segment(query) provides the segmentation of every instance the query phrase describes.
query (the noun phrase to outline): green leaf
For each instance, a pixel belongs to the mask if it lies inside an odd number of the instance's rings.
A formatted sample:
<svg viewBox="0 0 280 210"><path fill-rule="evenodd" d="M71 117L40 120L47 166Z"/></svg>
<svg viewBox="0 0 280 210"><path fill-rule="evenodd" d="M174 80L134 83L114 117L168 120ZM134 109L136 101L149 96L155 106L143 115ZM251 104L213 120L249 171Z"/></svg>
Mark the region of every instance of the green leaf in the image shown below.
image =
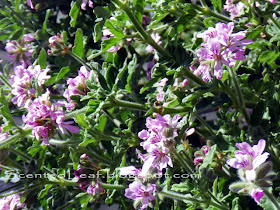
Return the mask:
<svg viewBox="0 0 280 210"><path fill-rule="evenodd" d="M211 0L212 4L213 4L216 11L220 13L222 10L222 1L220 0Z"/></svg>
<svg viewBox="0 0 280 210"><path fill-rule="evenodd" d="M189 183L191 182L185 181L187 182L182 182L178 184L174 184L172 185L171 190L176 192L183 193L187 193L192 192L190 191L194 188L193 184Z"/></svg>
<svg viewBox="0 0 280 210"><path fill-rule="evenodd" d="M45 69L46 68L47 54L44 48L42 48L39 55L38 62L41 68L41 69Z"/></svg>
<svg viewBox="0 0 280 210"><path fill-rule="evenodd" d="M70 24L73 28L76 24L76 22L80 9L81 8L77 6L76 2L71 2L71 9L69 15L71 18Z"/></svg>
<svg viewBox="0 0 280 210"><path fill-rule="evenodd" d="M110 10L108 8L104 7L96 6L98 7L95 7L93 11L95 15L99 18L104 18L105 20L109 18L111 14L110 15Z"/></svg>
<svg viewBox="0 0 280 210"><path fill-rule="evenodd" d="M102 28L100 23L96 23L94 26L94 33L93 34L94 42L96 42L100 40L102 36Z"/></svg>
<svg viewBox="0 0 280 210"><path fill-rule="evenodd" d="M137 58L135 54L134 55L132 61L129 62L128 67L128 72L127 83L125 87L128 93L131 93L132 91L132 83L131 85L133 73L135 72L135 70L137 63Z"/></svg>
<svg viewBox="0 0 280 210"><path fill-rule="evenodd" d="M235 210L242 210L242 209L239 204L239 198L237 197L233 199L232 202L232 208L230 209Z"/></svg>
<svg viewBox="0 0 280 210"><path fill-rule="evenodd" d="M75 118L76 123L77 123L83 127L83 128L88 129L90 128L89 124L87 123L85 114L81 113L82 114L78 114Z"/></svg>
<svg viewBox="0 0 280 210"><path fill-rule="evenodd" d="M97 129L101 131L102 132L104 132L104 129L106 125L107 121L107 117L103 114L99 117L98 122L98 124L94 127Z"/></svg>
<svg viewBox="0 0 280 210"><path fill-rule="evenodd" d="M73 52L76 54L81 58L83 58L84 54L83 38L83 31L81 29L77 29L75 36L74 46L73 48Z"/></svg>
<svg viewBox="0 0 280 210"><path fill-rule="evenodd" d="M107 20L105 23L105 25L110 31L110 32L114 34L114 37L118 38L122 38L121 39L125 37L125 36L122 30L117 28L113 25L111 20Z"/></svg>
<svg viewBox="0 0 280 210"><path fill-rule="evenodd" d="M140 23L142 23L143 14L145 2L144 0L133 0L134 6L135 4L135 10L134 8L136 18L137 18Z"/></svg>
<svg viewBox="0 0 280 210"><path fill-rule="evenodd" d="M247 31L246 35L246 39L253 39L260 35L260 34L264 29L264 27L263 26L259 26L255 28L249 28Z"/></svg>
<svg viewBox="0 0 280 210"><path fill-rule="evenodd" d="M47 29L47 22L49 18L49 14L50 15L52 10L50 9L49 8L46 12L46 14L44 22L42 28L42 33L45 34Z"/></svg>
<svg viewBox="0 0 280 210"><path fill-rule="evenodd" d="M2 88L0 90L0 102L2 106L1 105L0 111L2 115L3 116L7 119L8 123L12 126L16 126L16 125L11 114L8 103L7 104L6 98L4 94L4 92Z"/></svg>
<svg viewBox="0 0 280 210"><path fill-rule="evenodd" d="M79 157L75 151L72 147L69 147L70 155L70 157L73 162L73 166L74 170L78 170L77 169L79 162Z"/></svg>
<svg viewBox="0 0 280 210"><path fill-rule="evenodd" d="M214 155L215 157L216 149L217 145L213 145L210 150L207 154L204 160L203 159L203 163L199 168L199 172L201 172L201 169L206 168L210 165L211 165L211 164L213 161Z"/></svg>
<svg viewBox="0 0 280 210"><path fill-rule="evenodd" d="M273 51L265 51L261 53L258 59L258 61L264 64L266 63L271 66L275 66L275 62L274 62L280 55L280 54L278 51L277 53Z"/></svg>
<svg viewBox="0 0 280 210"><path fill-rule="evenodd" d="M60 79L64 78L65 75L70 71L70 67L68 66L69 67L65 67L61 68L61 69L57 76L56 77L55 83L56 82L60 80Z"/></svg>
<svg viewBox="0 0 280 210"><path fill-rule="evenodd" d="M45 188L41 190L38 195L38 199L42 199L43 198L49 193L49 189L53 186L52 184L48 184L43 187Z"/></svg>

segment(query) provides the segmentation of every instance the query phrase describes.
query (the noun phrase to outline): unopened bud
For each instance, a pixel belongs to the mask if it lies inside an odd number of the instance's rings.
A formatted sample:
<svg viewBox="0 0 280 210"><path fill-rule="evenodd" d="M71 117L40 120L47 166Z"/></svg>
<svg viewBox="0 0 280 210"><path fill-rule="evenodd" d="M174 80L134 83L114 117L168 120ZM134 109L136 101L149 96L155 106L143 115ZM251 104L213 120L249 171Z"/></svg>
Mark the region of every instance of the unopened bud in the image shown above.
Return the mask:
<svg viewBox="0 0 280 210"><path fill-rule="evenodd" d="M268 161L269 162L266 162L259 166L256 171L256 179L258 180L263 178L271 171L272 167L272 163Z"/></svg>
<svg viewBox="0 0 280 210"><path fill-rule="evenodd" d="M239 193L243 191L247 191L246 190L247 187L245 182L234 182L236 183L232 183L229 187L229 189L233 192Z"/></svg>

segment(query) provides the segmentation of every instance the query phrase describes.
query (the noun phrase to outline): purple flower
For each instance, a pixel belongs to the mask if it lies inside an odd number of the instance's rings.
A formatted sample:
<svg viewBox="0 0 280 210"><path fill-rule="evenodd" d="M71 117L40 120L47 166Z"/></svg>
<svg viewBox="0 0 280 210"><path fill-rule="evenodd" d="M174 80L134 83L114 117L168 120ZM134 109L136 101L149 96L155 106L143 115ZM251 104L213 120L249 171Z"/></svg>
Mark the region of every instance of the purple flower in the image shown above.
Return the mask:
<svg viewBox="0 0 280 210"><path fill-rule="evenodd" d="M147 186L145 186L142 184L136 181L135 181L128 186L130 187L125 190L125 196L130 199L137 201L140 201L142 205L141 208L141 210L146 209L148 206L149 202L154 200L155 198L156 185L155 184L151 184Z"/></svg>
<svg viewBox="0 0 280 210"><path fill-rule="evenodd" d="M235 18L235 17L239 16L240 13L246 5L240 1L241 2L235 3L235 1L233 0L227 0L223 8L228 12L229 12L231 18Z"/></svg>
<svg viewBox="0 0 280 210"><path fill-rule="evenodd" d="M12 83L12 88L13 88L11 92L14 96L11 101L20 107L23 107L28 108L28 107L32 102L32 100L35 96L36 91L32 85L32 80L35 79L39 86L40 89L42 84L43 85L45 81L49 79L51 77L50 76L46 74L48 73L49 69L41 69L39 65L33 66L29 66L26 70L23 65L15 67L15 73L11 78L10 82Z"/></svg>
<svg viewBox="0 0 280 210"><path fill-rule="evenodd" d="M0 209L3 210L4 210L21 209L25 207L25 203L20 203L20 196L17 194L12 194L14 195L10 195L1 199L0 200Z"/></svg>
<svg viewBox="0 0 280 210"><path fill-rule="evenodd" d="M27 4L30 8L31 6L31 9L35 9L34 8L32 1L33 0L27 0Z"/></svg>
<svg viewBox="0 0 280 210"><path fill-rule="evenodd" d="M18 41L14 40L10 41L8 40L5 47L6 51L11 55L9 57L13 60L15 65L23 65L25 68L27 65L31 65L31 60L30 62L31 54L35 51L30 43L30 42L34 40L34 36L31 34L26 34Z"/></svg>
<svg viewBox="0 0 280 210"><path fill-rule="evenodd" d="M89 90L86 85L86 80L90 78L91 74L91 72L87 71L86 67L84 66L82 66L78 72L78 76L74 78L71 78L67 79L67 83L68 87L65 91L63 95L67 100L69 102L68 106L65 106L69 109L73 109L75 107L75 103L72 102L71 97L71 96L76 95L88 95L86 94L90 91Z"/></svg>
<svg viewBox="0 0 280 210"><path fill-rule="evenodd" d="M120 168L120 174L121 176L136 175L136 176L140 174L141 173L141 169L138 169L133 166L126 166L128 167L124 167Z"/></svg>
<svg viewBox="0 0 280 210"><path fill-rule="evenodd" d="M71 125L74 121L68 122L63 121L65 115L62 108L50 102L50 93L48 89L47 92L42 95L34 100L28 108L28 112L26 116L23 116L23 120L26 124L26 128L33 126L32 133L36 138L38 140L42 140L43 144L49 145L48 141L51 136L53 136L57 127L61 130L62 133L66 133L66 129L70 132L77 133L79 132L79 128L75 126Z"/></svg>
<svg viewBox="0 0 280 210"><path fill-rule="evenodd" d="M240 32L233 34L234 24L235 23L231 22L227 24L221 23L217 23L215 28L211 27L206 31L202 33L198 34L198 38L202 38L206 42L201 44L202 47L196 51L197 60L193 63L190 69L194 71L194 74L198 75L202 74L202 79L206 82L212 80L210 72L212 72L217 79L221 79L223 71L222 64L231 67L235 66L237 60L243 60L247 57L244 56L244 49L240 47L252 43L252 40L243 40L245 37L245 32ZM197 63L199 65L197 68Z"/></svg>
<svg viewBox="0 0 280 210"><path fill-rule="evenodd" d="M101 183L97 181L94 185L89 185L87 189L87 193L91 195L96 196L103 192L104 191L102 187L101 188Z"/></svg>
<svg viewBox="0 0 280 210"><path fill-rule="evenodd" d="M264 196L264 193L262 189L256 189L254 188L251 192L250 194L252 198L254 198L255 201L258 205L260 203L260 199Z"/></svg>
<svg viewBox="0 0 280 210"><path fill-rule="evenodd" d="M245 172L245 178L250 181L251 181L255 180L256 176L256 171L255 173L256 168L257 168L266 161L269 155L269 153L267 152L263 153L266 144L265 140L261 139L262 140L259 140L258 144L251 147L247 142L237 143L236 142L236 147L241 150L235 152L235 158L230 158L232 159L227 160L227 164L232 167L238 169L244 170Z"/></svg>
<svg viewBox="0 0 280 210"><path fill-rule="evenodd" d="M146 176L149 170L155 168L158 170L159 174L161 174L163 169L168 167L166 166L168 165L173 168L173 164L171 159L168 155L169 153L169 149L163 146L164 145L159 146L160 144L154 145L156 144L154 144L150 146L147 154L143 155L137 150L138 155L139 159L140 157L144 162L141 173L140 172L139 176L144 177Z"/></svg>
<svg viewBox="0 0 280 210"><path fill-rule="evenodd" d="M87 5L91 8L93 8L93 2L90 0L83 0L81 5L81 9L84 10L86 10L86 5L89 4Z"/></svg>

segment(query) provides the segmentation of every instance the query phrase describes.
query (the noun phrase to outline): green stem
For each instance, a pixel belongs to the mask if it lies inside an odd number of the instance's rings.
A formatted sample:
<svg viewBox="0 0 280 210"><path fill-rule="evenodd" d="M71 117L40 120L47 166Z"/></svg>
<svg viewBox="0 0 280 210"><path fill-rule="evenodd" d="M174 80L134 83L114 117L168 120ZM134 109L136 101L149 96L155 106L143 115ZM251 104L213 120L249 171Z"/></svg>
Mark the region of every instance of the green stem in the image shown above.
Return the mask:
<svg viewBox="0 0 280 210"><path fill-rule="evenodd" d="M240 86L238 81L237 76L234 70L232 69L234 68L228 68L232 79L235 87L235 89L237 93L239 101L239 107L241 111L244 116L247 123L249 126L249 116L246 110L244 100L243 95L241 91ZM239 65L236 65L238 66L242 63L239 63ZM237 69L239 67L235 68Z"/></svg>
<svg viewBox="0 0 280 210"><path fill-rule="evenodd" d="M207 86L207 83L205 82L200 78L195 75L188 69L183 67L182 70L184 71L182 71L185 76L189 79L190 79L198 84L202 86Z"/></svg>
<svg viewBox="0 0 280 210"><path fill-rule="evenodd" d="M104 184L106 183L101 183L101 187L104 189L113 189L122 190L126 188L126 186L122 185L106 184L108 183Z"/></svg>
<svg viewBox="0 0 280 210"><path fill-rule="evenodd" d="M0 74L0 78L4 84L6 84L11 90L12 88L12 87L9 83L2 75L3 74Z"/></svg>
<svg viewBox="0 0 280 210"><path fill-rule="evenodd" d="M227 84L226 86L222 81L218 80L217 80L218 82L221 86L223 91L227 93L231 99L235 108L238 108L238 103L239 105L238 99L236 95Z"/></svg>
<svg viewBox="0 0 280 210"><path fill-rule="evenodd" d="M1 149L10 145L21 139L25 138L25 136L29 134L31 131L31 129L23 130L20 128L19 128L18 132L12 136L0 142L0 149Z"/></svg>
<svg viewBox="0 0 280 210"><path fill-rule="evenodd" d="M73 118L78 115L82 113L85 114L87 112L88 108L89 107L84 107L84 108L77 110L71 112L66 114L64 118L64 121L66 119Z"/></svg>
<svg viewBox="0 0 280 210"><path fill-rule="evenodd" d="M139 32L143 39L144 40L160 53L163 56L172 58L172 57L169 52L168 52L154 41L150 35L145 31L141 24L131 11L131 9L124 3L119 0L112 0L113 2L125 12L131 21L138 32Z"/></svg>
<svg viewBox="0 0 280 210"><path fill-rule="evenodd" d="M216 205L221 207L218 208L224 209L228 209L230 208L223 206L225 205L221 203L212 193L208 188L208 194L214 201L215 202L211 201L213 203L210 205L216 204Z"/></svg>
<svg viewBox="0 0 280 210"><path fill-rule="evenodd" d="M274 23L276 27L280 30L280 24L274 19L272 15L270 15L268 16L270 20Z"/></svg>
<svg viewBox="0 0 280 210"><path fill-rule="evenodd" d="M193 7L197 10L201 12L205 15L209 15L210 16L215 17L226 22L232 22L233 20L225 16L214 12L207 7L201 8L203 7L197 6L199 5L192 4Z"/></svg>
<svg viewBox="0 0 280 210"><path fill-rule="evenodd" d="M133 102L130 102L114 98L113 101L114 104L112 105L115 107L122 107L132 109L145 111L147 110L145 106L145 105Z"/></svg>
<svg viewBox="0 0 280 210"><path fill-rule="evenodd" d="M208 130L211 134L211 135L215 136L216 134L205 120L201 117L195 112L192 113L196 116L196 117Z"/></svg>
<svg viewBox="0 0 280 210"><path fill-rule="evenodd" d="M183 167L189 174L193 174L194 172L191 167L192 166L189 166L187 162L182 158L182 155L181 155L177 152L175 148L174 148L173 152L172 150L173 153L176 157ZM196 181L195 178L194 180Z"/></svg>
<svg viewBox="0 0 280 210"><path fill-rule="evenodd" d="M181 194L171 191L164 190L158 193L162 195L163 195L172 199L184 201L190 201L194 203L200 204L203 203L207 203L203 200L199 199L193 197L189 195L185 195Z"/></svg>
<svg viewBox="0 0 280 210"><path fill-rule="evenodd" d="M269 192L265 189L263 189L264 193L273 204L273 205L276 207L274 208L279 210L280 208L279 202L277 200L274 195Z"/></svg>
<svg viewBox="0 0 280 210"><path fill-rule="evenodd" d="M212 201L207 201L195 198L189 195L185 195L170 191L167 191L165 190L158 193L161 194L172 199L186 201L190 201L194 203L201 204L203 203L212 205L213 206L223 210L228 210L229 208L219 204Z"/></svg>

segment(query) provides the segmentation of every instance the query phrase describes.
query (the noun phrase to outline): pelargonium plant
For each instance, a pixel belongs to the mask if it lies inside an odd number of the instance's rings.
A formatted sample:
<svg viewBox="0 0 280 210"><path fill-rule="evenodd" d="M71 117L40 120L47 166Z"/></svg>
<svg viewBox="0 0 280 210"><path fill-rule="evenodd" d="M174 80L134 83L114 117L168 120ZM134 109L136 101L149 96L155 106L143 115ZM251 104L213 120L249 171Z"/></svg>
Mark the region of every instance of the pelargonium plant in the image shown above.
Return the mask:
<svg viewBox="0 0 280 210"><path fill-rule="evenodd" d="M207 1L141 0L70 0L54 1L32 0L0 0L0 209L210 209L222 210L235 209L280 209L279 194L280 115L280 73L280 54L279 47L280 35L279 2L275 0Z"/></svg>

